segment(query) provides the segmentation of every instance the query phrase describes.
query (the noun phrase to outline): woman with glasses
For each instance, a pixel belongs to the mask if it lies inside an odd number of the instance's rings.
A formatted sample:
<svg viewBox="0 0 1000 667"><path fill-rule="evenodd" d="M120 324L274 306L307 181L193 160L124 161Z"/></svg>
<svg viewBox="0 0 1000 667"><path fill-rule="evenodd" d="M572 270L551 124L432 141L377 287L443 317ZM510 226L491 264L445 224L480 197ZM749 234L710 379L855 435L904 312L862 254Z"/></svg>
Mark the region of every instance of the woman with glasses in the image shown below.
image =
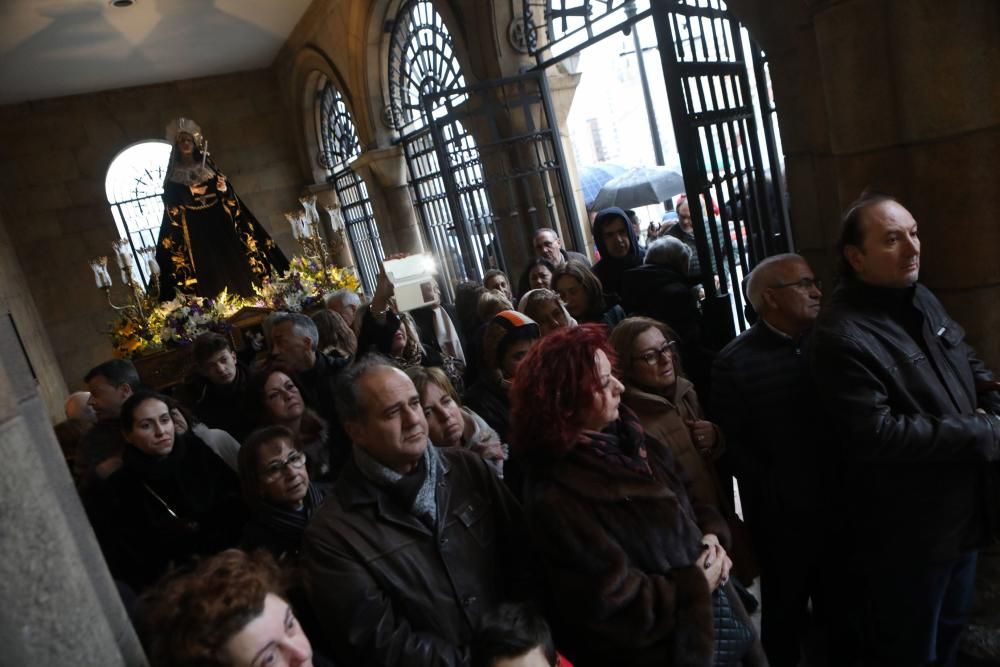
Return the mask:
<svg viewBox="0 0 1000 667"><path fill-rule="evenodd" d="M193 556L211 554L236 545L242 532L245 511L240 498L238 476L191 430L178 435L170 410L170 399L154 392L141 391L132 395L121 407L120 424L126 444L121 468L93 489L87 500L90 517L112 574L139 592L157 580L171 563L181 563Z"/></svg>
<svg viewBox="0 0 1000 667"><path fill-rule="evenodd" d="M715 425L705 420L694 385L682 375L675 334L667 325L646 317L632 317L624 320L612 331L610 341L619 359L619 374L625 386L621 401L635 412L644 430L659 442L668 447L692 481L692 497L719 510L727 508L713 463L723 451L723 435Z"/></svg>
<svg viewBox="0 0 1000 667"><path fill-rule="evenodd" d="M248 414L256 417L259 426L280 425L291 431L299 449L306 454L309 475L316 481L329 481L332 475L327 423L306 405L297 376L291 369L279 364L272 364L251 377L248 388Z"/></svg>
<svg viewBox="0 0 1000 667"><path fill-rule="evenodd" d="M249 550L260 547L268 549L279 560L297 556L301 548L302 535L309 520L329 490L325 484L312 484L307 467L307 458L293 432L285 426L276 425L264 427L252 433L240 451L239 464L243 496L250 510L250 516L244 532L243 547Z"/></svg>

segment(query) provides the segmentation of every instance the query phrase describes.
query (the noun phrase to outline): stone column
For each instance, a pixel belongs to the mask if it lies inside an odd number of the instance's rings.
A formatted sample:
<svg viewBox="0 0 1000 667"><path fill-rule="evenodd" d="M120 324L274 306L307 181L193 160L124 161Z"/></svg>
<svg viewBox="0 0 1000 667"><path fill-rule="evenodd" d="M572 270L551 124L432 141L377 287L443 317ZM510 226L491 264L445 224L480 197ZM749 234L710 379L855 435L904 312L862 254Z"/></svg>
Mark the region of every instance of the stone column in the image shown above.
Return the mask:
<svg viewBox="0 0 1000 667"><path fill-rule="evenodd" d="M0 511L2 515L4 556L0 561L0 643L3 647L3 665L56 665L89 664L111 666L148 664L120 601L75 490L20 345L8 319L0 321L0 442L4 454L0 472Z"/></svg>
<svg viewBox="0 0 1000 667"><path fill-rule="evenodd" d="M593 241L589 216L577 169L578 169L570 138L568 118L582 74L575 72L575 66L579 56L575 56L551 69L547 73L555 119L563 149L568 176L573 187L573 198L577 213L577 220L582 238L587 247L583 248L572 248L569 240L573 238L566 227L568 221L564 221L560 233L565 247L582 253L592 258Z"/></svg>
<svg viewBox="0 0 1000 667"><path fill-rule="evenodd" d="M414 207L409 187L406 160L401 145L369 150L361 154L350 166L365 180L369 187L369 193L386 254L424 252L423 238L417 212Z"/></svg>

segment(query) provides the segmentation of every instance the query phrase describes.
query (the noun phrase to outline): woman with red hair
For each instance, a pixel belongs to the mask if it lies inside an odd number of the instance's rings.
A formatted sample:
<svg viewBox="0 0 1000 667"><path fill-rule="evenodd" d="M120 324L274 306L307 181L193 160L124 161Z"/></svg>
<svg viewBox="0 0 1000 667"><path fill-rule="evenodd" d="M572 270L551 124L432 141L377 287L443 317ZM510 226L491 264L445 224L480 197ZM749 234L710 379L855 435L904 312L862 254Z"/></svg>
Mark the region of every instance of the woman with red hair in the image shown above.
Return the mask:
<svg viewBox="0 0 1000 667"><path fill-rule="evenodd" d="M682 471L668 449L647 437L634 414L619 402L624 388L612 373L615 360L603 327L594 324L557 330L536 343L520 365L512 389L512 444L526 467L523 501L534 544L540 557L557 645L577 666L644 665L726 666L767 664L751 623L728 579L731 563L724 547L730 537L724 520L711 508L692 505Z"/></svg>

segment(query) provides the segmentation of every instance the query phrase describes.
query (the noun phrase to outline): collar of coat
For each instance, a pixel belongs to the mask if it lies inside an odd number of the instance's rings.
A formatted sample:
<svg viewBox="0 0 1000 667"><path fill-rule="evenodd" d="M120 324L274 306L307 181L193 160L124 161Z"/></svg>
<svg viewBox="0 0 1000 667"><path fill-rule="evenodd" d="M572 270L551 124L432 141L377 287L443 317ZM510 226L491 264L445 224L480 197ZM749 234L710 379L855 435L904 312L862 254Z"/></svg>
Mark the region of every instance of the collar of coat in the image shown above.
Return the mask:
<svg viewBox="0 0 1000 667"><path fill-rule="evenodd" d="M402 508L379 486L365 477L355 462L352 455L334 486L334 492L341 506L347 511L354 511L366 506L373 506L380 519L393 524L427 534L431 534L431 530L416 517ZM450 485L448 481L451 465L446 453L438 451L436 456L439 474L435 490L438 517L444 517L448 507L448 500L450 496ZM439 519L438 528L443 523ZM428 443L428 447L434 446Z"/></svg>
<svg viewBox="0 0 1000 667"><path fill-rule="evenodd" d="M627 502L634 498L662 498L671 497L675 495L664 478L662 469L655 457L656 447L647 447L652 477L640 474L619 466L609 466L605 460L595 454L587 447L575 446L570 452L552 464L548 477L552 484L565 487L579 495L600 501Z"/></svg>
<svg viewBox="0 0 1000 667"><path fill-rule="evenodd" d="M684 377L676 376L676 388L673 401L662 395L648 392L631 385L627 385L622 399L630 406L634 403L640 405L644 409L651 404L656 407L665 407L672 409L684 403L685 396L694 389L693 384Z"/></svg>

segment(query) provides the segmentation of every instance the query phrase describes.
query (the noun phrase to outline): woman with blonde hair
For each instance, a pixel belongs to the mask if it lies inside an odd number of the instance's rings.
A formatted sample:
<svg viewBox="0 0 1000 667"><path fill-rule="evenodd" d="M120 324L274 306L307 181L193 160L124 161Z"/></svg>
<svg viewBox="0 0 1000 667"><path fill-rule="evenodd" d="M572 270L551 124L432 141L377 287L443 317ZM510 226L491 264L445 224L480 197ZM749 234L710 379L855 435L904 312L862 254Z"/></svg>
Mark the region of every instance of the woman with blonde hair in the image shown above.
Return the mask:
<svg viewBox="0 0 1000 667"><path fill-rule="evenodd" d="M416 387L427 422L429 439L436 447L463 447L477 453L495 469L499 476L503 477L503 464L507 456L507 446L501 442L499 435L477 414L468 407L463 407L461 399L446 375L440 368L411 367L405 371Z"/></svg>

